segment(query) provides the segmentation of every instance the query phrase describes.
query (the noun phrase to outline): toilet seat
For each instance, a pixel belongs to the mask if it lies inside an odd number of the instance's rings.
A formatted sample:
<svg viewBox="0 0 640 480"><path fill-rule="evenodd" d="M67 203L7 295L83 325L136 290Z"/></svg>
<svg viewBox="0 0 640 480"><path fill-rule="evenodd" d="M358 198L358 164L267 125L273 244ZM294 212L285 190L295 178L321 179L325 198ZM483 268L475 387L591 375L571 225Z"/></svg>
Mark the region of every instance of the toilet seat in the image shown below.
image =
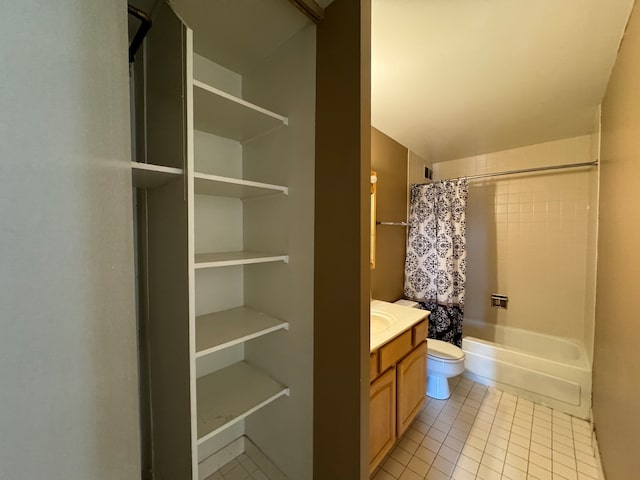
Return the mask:
<svg viewBox="0 0 640 480"><path fill-rule="evenodd" d="M444 341L432 339L427 339L427 355L440 361L449 363L458 362L464 359L465 357L463 350L456 346Z"/></svg>

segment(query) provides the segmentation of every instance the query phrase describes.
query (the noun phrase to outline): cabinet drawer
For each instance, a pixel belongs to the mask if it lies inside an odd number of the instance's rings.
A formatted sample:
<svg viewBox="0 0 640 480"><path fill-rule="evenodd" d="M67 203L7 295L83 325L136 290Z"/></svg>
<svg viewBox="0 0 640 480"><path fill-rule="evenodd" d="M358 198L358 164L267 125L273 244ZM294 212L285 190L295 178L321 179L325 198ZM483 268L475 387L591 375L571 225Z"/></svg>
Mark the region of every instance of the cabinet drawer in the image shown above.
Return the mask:
<svg viewBox="0 0 640 480"><path fill-rule="evenodd" d="M424 320L415 325L412 330L413 334L412 339L412 344L414 347L418 345L422 342L427 338L428 330L428 317Z"/></svg>
<svg viewBox="0 0 640 480"><path fill-rule="evenodd" d="M374 381L378 375L378 352L377 350L370 354L370 382Z"/></svg>
<svg viewBox="0 0 640 480"><path fill-rule="evenodd" d="M396 338L379 349L379 371L383 372L388 368L396 363L412 350L412 330L408 330Z"/></svg>

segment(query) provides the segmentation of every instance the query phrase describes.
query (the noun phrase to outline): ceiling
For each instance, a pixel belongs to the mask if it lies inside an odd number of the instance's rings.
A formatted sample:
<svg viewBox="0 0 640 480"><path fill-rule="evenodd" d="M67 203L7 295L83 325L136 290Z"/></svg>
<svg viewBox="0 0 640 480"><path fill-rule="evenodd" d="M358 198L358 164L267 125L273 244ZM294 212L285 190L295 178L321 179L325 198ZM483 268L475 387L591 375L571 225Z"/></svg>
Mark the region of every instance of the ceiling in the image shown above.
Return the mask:
<svg viewBox="0 0 640 480"><path fill-rule="evenodd" d="M245 73L268 55L273 45L279 45L309 23L309 19L293 6L293 2L285 0L166 0L183 22L194 30L194 50L238 73ZM140 9L153 18L155 9L165 0L128 0L129 4ZM129 15L129 38L132 39L140 25L140 21ZM323 8L330 4L333 0L315 0ZM256 37L262 41L256 42Z"/></svg>
<svg viewBox="0 0 640 480"><path fill-rule="evenodd" d="M580 135L592 132L598 107L601 102L632 5L634 0L372 0L372 125L430 161L442 161Z"/></svg>

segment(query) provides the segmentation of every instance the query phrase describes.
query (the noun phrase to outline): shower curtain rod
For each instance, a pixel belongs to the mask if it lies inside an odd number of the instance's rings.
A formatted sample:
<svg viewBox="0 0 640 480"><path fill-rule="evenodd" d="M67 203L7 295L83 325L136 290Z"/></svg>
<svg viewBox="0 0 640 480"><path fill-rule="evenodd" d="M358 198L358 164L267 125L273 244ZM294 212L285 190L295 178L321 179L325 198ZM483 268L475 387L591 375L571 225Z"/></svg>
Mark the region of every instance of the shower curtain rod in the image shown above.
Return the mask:
<svg viewBox="0 0 640 480"><path fill-rule="evenodd" d="M598 166L599 162L597 161L579 163L567 164L542 167L538 167L493 173L472 175L465 177L459 177L451 179L445 179L454 181L465 178L468 180L472 180L491 177L524 173L537 172L573 168ZM377 221L376 225L397 226L407 227L409 226L407 222L389 222ZM437 180L433 182L435 183L441 180Z"/></svg>
<svg viewBox="0 0 640 480"><path fill-rule="evenodd" d="M598 166L598 161L568 164L557 165L514 170L501 172L491 173L472 175L464 177L460 177L446 180L459 180L465 178L468 180L473 180L483 178L507 175L554 170L573 168L584 167Z"/></svg>

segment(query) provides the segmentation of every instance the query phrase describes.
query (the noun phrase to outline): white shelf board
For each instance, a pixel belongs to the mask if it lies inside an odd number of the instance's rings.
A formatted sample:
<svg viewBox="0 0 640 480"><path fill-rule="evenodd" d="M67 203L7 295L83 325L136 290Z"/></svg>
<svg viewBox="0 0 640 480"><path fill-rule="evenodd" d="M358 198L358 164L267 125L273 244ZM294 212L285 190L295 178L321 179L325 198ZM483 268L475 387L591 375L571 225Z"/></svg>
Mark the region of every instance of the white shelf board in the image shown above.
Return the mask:
<svg viewBox="0 0 640 480"><path fill-rule="evenodd" d="M239 307L231 309L196 317L196 358L202 357L231 346L283 329L288 329L289 324L266 314L247 307Z"/></svg>
<svg viewBox="0 0 640 480"><path fill-rule="evenodd" d="M289 389L245 362L240 362L198 379L196 384L197 396L197 424L198 444L202 443L280 397L289 394Z"/></svg>
<svg viewBox="0 0 640 480"><path fill-rule="evenodd" d="M208 195L239 198L243 199L269 195L276 193L288 194L288 188L284 186L263 183L214 175L196 172L194 178L195 193Z"/></svg>
<svg viewBox="0 0 640 480"><path fill-rule="evenodd" d="M242 142L251 139L257 135L271 130L279 126L288 124L288 118L272 112L207 84L193 79L194 128L203 131Z"/></svg>
<svg viewBox="0 0 640 480"><path fill-rule="evenodd" d="M183 170L179 168L136 162L131 162L133 185L137 188L155 188L177 179L183 174Z"/></svg>
<svg viewBox="0 0 640 480"><path fill-rule="evenodd" d="M244 252L206 253L195 254L195 269L221 267L239 265L274 262L281 261L288 262L288 255L277 255L261 252Z"/></svg>

